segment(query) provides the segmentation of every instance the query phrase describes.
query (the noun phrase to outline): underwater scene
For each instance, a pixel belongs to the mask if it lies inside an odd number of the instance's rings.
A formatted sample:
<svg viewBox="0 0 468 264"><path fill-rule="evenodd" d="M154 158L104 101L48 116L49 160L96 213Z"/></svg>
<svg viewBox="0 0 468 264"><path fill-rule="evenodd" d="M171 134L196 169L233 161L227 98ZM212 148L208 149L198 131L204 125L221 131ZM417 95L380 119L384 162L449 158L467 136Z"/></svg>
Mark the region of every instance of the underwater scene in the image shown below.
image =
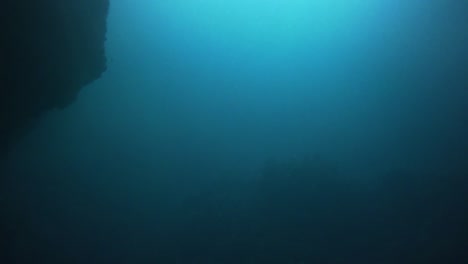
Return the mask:
<svg viewBox="0 0 468 264"><path fill-rule="evenodd" d="M4 221L14 224L15 235L10 244L10 253L19 263L202 264L462 264L468 262L468 5L463 1L447 0L164 0L150 1L112 0L110 7L106 45L107 69L101 78L85 87L71 106L51 111L41 117L1 163Z"/></svg>

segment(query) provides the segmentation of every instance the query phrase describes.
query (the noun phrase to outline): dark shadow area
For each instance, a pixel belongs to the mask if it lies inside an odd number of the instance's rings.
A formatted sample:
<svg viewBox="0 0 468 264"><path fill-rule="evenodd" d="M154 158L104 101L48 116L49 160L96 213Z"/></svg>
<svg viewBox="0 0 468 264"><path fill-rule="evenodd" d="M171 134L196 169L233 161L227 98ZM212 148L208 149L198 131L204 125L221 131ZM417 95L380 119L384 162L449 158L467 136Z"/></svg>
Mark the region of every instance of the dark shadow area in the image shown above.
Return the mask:
<svg viewBox="0 0 468 264"><path fill-rule="evenodd" d="M13 144L21 138L35 126L36 121L44 112L58 108L64 108L74 101L81 88L99 78L106 69L105 47L107 14L109 4L108 0L63 1L53 0L25 0L13 1L7 0L0 3L0 14L1 42L0 46L2 74L0 80L0 158L4 157Z"/></svg>
<svg viewBox="0 0 468 264"><path fill-rule="evenodd" d="M223 177L206 179L207 169L195 168L188 164L174 168L159 166L160 172L152 171L151 175L161 175L156 178L146 177L143 171L125 171L125 167L113 167L120 174L110 175L96 174L94 178L87 178L71 171L66 174L59 172L25 182L20 175L9 184L9 191L2 200L8 213L2 219L7 224L6 234L9 238L9 257L18 263L76 263L344 263L458 263L467 257L465 249L468 235L465 198L468 187L465 168L454 168L427 174L403 170L393 170L387 175L379 176L384 180L371 185L353 178L338 169L335 164L319 157L306 157L298 160L267 161L256 180L236 180L224 171ZM124 177L133 177L132 182Z"/></svg>

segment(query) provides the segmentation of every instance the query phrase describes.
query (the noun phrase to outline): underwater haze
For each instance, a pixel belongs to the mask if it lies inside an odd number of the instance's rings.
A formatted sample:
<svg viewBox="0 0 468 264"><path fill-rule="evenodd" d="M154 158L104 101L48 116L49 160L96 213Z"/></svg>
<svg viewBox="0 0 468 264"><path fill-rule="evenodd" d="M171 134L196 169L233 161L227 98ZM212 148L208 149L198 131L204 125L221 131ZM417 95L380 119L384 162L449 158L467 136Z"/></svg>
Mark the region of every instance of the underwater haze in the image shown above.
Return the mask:
<svg viewBox="0 0 468 264"><path fill-rule="evenodd" d="M134 263L253 264L257 263L318 264L468 263L468 191L468 6L464 1L448 0L145 0L116 0L111 3L107 39L108 70L101 79L86 87L73 105L47 114L17 146L1 166L6 176L6 197L11 205L8 216L15 220L18 235L12 243L12 255L21 263Z"/></svg>

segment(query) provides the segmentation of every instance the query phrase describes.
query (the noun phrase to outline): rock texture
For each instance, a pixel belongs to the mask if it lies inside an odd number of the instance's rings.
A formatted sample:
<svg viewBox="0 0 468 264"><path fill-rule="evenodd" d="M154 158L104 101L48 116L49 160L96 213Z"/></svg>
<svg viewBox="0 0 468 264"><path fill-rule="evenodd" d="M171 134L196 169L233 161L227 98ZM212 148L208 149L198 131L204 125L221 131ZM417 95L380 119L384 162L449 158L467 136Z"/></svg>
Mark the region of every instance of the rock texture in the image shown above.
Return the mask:
<svg viewBox="0 0 468 264"><path fill-rule="evenodd" d="M0 61L1 65L0 80L0 154L4 155L17 138L26 132L36 118L46 111L66 106L72 102L82 87L100 77L106 68L105 47L106 21L109 4L109 0L6 0L0 2Z"/></svg>

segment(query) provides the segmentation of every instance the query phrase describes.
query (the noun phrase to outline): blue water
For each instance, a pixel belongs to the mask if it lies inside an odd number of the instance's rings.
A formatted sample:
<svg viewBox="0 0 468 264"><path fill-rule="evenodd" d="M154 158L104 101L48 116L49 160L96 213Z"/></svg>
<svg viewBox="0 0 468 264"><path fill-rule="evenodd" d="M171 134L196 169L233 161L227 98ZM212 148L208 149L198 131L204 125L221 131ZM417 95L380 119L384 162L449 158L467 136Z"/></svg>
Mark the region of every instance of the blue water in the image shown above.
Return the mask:
<svg viewBox="0 0 468 264"><path fill-rule="evenodd" d="M235 1L205 0L138 1L120 0L111 3L107 41L108 70L101 79L84 88L76 102L65 109L50 112L40 120L38 126L17 145L5 165L10 193L5 196L13 202L19 235L12 242L18 263L404 263L466 263L464 251L468 236L466 205L468 166L468 48L468 6L460 1L346 0L239 0Z"/></svg>

